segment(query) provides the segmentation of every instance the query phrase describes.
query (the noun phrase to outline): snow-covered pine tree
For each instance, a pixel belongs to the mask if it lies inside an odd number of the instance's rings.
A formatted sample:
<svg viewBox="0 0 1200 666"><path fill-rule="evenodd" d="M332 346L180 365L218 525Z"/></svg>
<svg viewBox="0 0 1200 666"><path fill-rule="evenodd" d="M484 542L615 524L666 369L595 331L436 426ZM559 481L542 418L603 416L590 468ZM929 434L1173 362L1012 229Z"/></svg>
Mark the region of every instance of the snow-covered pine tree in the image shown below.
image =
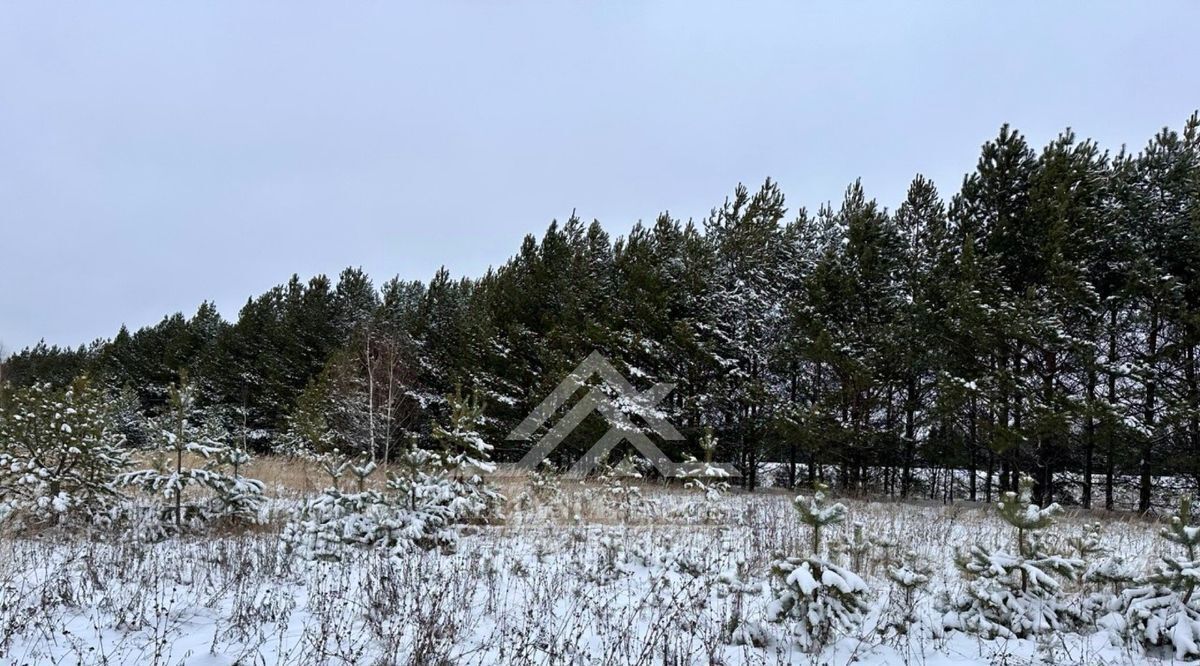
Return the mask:
<svg viewBox="0 0 1200 666"><path fill-rule="evenodd" d="M684 486L698 491L703 499L698 502L691 503L685 507L686 513L705 522L713 523L725 520L728 515L728 509L722 504L721 499L729 490L728 474L725 469L713 464L713 458L718 442L710 426L700 438L699 445L704 455L703 463L692 459L686 462L689 466L686 473L688 480Z"/></svg>
<svg viewBox="0 0 1200 666"><path fill-rule="evenodd" d="M491 469L487 454L491 448L476 430L480 415L478 400L464 401L457 395L451 398L452 414L450 423L435 430L442 449L436 452L422 448L414 437L409 448L399 459L400 472L389 472L385 491L367 488L367 478L376 470L372 463L355 464L344 460L331 475L335 480L349 468L358 480L358 492L344 493L334 486L302 507L286 526L281 537L286 552L294 552L306 559L336 560L341 558L345 547L386 548L396 555L403 555L415 548L453 550L458 538L458 526L496 518L503 497L479 475Z"/></svg>
<svg viewBox="0 0 1200 666"><path fill-rule="evenodd" d="M1149 647L1171 647L1176 659L1200 657L1200 601L1195 593L1200 577L1200 527L1192 525L1191 500L1186 496L1181 499L1179 511L1161 532L1163 538L1182 547L1185 553L1184 559L1165 554L1149 574L1141 578L1136 586L1124 590L1113 604L1122 612L1124 623L1116 622L1113 616L1107 616L1105 626L1119 633L1123 633Z"/></svg>
<svg viewBox="0 0 1200 666"><path fill-rule="evenodd" d="M779 278L784 247L780 224L786 212L785 199L777 184L769 179L753 194L741 183L730 197L704 221L705 239L711 247L711 273L705 277L708 287L702 300L701 345L709 357L722 371L713 376L706 399L715 413L740 415L738 422L724 425L738 431L738 457L744 485L752 491L758 484L758 465L764 453L767 415L773 412L772 404L778 396L772 389L771 353L782 333L781 310L778 306L784 286Z"/></svg>
<svg viewBox="0 0 1200 666"><path fill-rule="evenodd" d="M896 562L887 568L887 577L892 583L892 589L888 599L888 605L878 630L885 639L898 643L910 636L912 631L919 627L927 631L932 623L923 622L919 609L919 604L932 576L933 566L930 558L911 550L906 550Z"/></svg>
<svg viewBox="0 0 1200 666"><path fill-rule="evenodd" d="M45 383L15 390L0 401L0 521L16 518L26 525L49 523L56 524L73 519L106 521L106 512L120 497L116 482L118 475L128 464L124 435L120 431L120 424L106 395L85 378L79 378L66 389L56 390Z"/></svg>
<svg viewBox="0 0 1200 666"><path fill-rule="evenodd" d="M367 481L377 468L377 462L364 458L356 463L350 465L350 470L355 479L357 491L360 493L366 491Z"/></svg>
<svg viewBox="0 0 1200 666"><path fill-rule="evenodd" d="M481 434L483 423L483 407L479 394L464 395L460 385L447 400L451 411L448 424L444 426L440 424L434 425L433 438L442 445L445 464L459 480L463 480L478 476L479 472L488 473L494 471L495 465L489 461L493 447L485 441Z"/></svg>
<svg viewBox="0 0 1200 666"><path fill-rule="evenodd" d="M956 552L956 563L969 582L965 590L950 601L942 623L949 629L956 629L989 637L1024 637L1062 629L1069 618L1069 609L1059 594L1063 582L1076 580L1084 564L1082 560L1047 552L1036 533L1052 525L1063 510L1056 503L1041 508L1032 502L1034 480L1022 474L1018 492L1006 492L997 506L1000 517L1016 529L1016 553L990 549L977 543L965 553Z"/></svg>
<svg viewBox="0 0 1200 666"><path fill-rule="evenodd" d="M287 420L287 426L278 453L305 457L322 455L336 447L336 438L326 416L324 383L318 379L309 384L300 395Z"/></svg>
<svg viewBox="0 0 1200 666"><path fill-rule="evenodd" d="M843 521L848 511L842 503L826 504L825 497L826 487L819 483L811 497L797 496L794 503L801 521L812 529L812 553L805 557L779 557L771 565L775 598L767 607L767 620L774 622L794 621L793 629L801 648L807 651L818 651L841 634L847 633L860 622L868 609L867 602L868 589L862 578L849 569L830 562L821 556L821 532L823 528Z"/></svg>
<svg viewBox="0 0 1200 666"><path fill-rule="evenodd" d="M447 398L451 411L448 424L434 426L433 437L441 446L439 466L448 473L450 481L457 485L461 499L456 510L458 520L471 522L491 518L505 499L481 475L493 473L496 467L490 458L493 447L483 438L483 404L477 391L465 396L460 387L456 387L455 393Z"/></svg>
<svg viewBox="0 0 1200 666"><path fill-rule="evenodd" d="M134 449L145 448L149 439L149 434L145 415L142 410L142 406L137 394L132 388L125 386L114 390L110 390L109 403L118 432L124 436L126 447Z"/></svg>
<svg viewBox="0 0 1200 666"><path fill-rule="evenodd" d="M285 526L281 538L285 552L295 553L304 559L334 561L342 559L346 548L383 548L400 557L414 549L428 550L435 548L451 552L455 547L458 535L454 525L485 513L470 491L464 496L464 485L452 479L439 455L414 445L398 459L399 472L389 472L384 491L366 487L367 474L359 478L361 488L356 492L344 492L335 487L327 488L319 497L306 503ZM341 467L342 471L356 466L361 473L367 469L346 460Z"/></svg>
<svg viewBox="0 0 1200 666"><path fill-rule="evenodd" d="M1094 522L1084 526L1078 535L1069 538L1065 541L1078 559L1086 563L1086 568L1081 578L1081 591L1078 608L1075 613L1084 625L1096 624L1103 627L1116 627L1119 633L1124 624L1123 618L1113 610L1114 600L1118 599L1123 589L1133 582L1136 577L1126 564L1123 558L1113 554L1103 546L1102 523Z"/></svg>
<svg viewBox="0 0 1200 666"><path fill-rule="evenodd" d="M465 488L452 478L442 455L420 447L416 438L412 438L409 449L399 458L401 473L389 473L386 485L391 500L398 509L411 515L407 520L413 527L407 532L413 544L422 549L438 548L451 551L455 547L458 534L451 526L462 520L472 520L484 514L485 506L474 500L473 493L468 490L466 498L459 497Z"/></svg>
<svg viewBox="0 0 1200 666"><path fill-rule="evenodd" d="M630 456L625 456L614 465L603 459L597 465L595 480L598 485L599 499L608 509L619 514L623 520L630 521L644 505L645 500L636 481L642 479L643 475L636 462ZM590 488L587 496L592 494Z"/></svg>
<svg viewBox="0 0 1200 666"><path fill-rule="evenodd" d="M751 579L749 563L740 551L740 546L733 531L727 529L722 536L722 550L730 555L733 561L731 566L721 571L717 576L715 583L717 596L729 600L730 604L723 627L722 638L727 644L763 646L766 642L767 634L760 622L747 619L745 611L746 602L748 598L760 596L762 592L762 583Z"/></svg>
<svg viewBox="0 0 1200 666"><path fill-rule="evenodd" d="M849 534L845 534L841 537L832 541L830 545L831 558L841 563L843 556L848 566L854 571L862 573L867 573L868 559L875 547L874 541L866 535L865 528L861 522L855 522Z"/></svg>
<svg viewBox="0 0 1200 666"><path fill-rule="evenodd" d="M945 206L934 183L919 173L910 184L905 201L895 210L893 222L900 245L899 275L895 305L896 315L891 323L892 350L896 357L895 367L903 394L901 402L903 428L899 493L906 498L913 487L913 466L916 459L918 433L930 415L926 413L931 402L938 365L953 361L940 346L927 343L931 336L941 340L950 337L947 331L938 331L936 337L930 334L942 321L936 316L937 308L948 301L953 284L950 248L952 242Z"/></svg>
<svg viewBox="0 0 1200 666"><path fill-rule="evenodd" d="M1181 498L1179 512L1169 520L1168 526L1161 531L1161 537L1184 548L1187 556L1185 561L1169 556L1163 558L1166 567L1162 581L1181 593L1185 603L1189 602L1200 579L1200 573L1196 569L1196 563L1200 557L1200 527L1192 525L1191 498L1185 495Z"/></svg>
<svg viewBox="0 0 1200 666"><path fill-rule="evenodd" d="M230 435L215 420L202 421L196 403L196 391L185 372L180 372L180 379L169 391L168 411L157 421L158 435L154 439L156 448L152 467L122 474L119 481L122 485L139 487L148 492L162 495L165 502L159 514L163 527L177 532L189 528L199 528L215 518L226 517L246 520L257 515L263 488L261 482L240 476L240 467L250 460L248 454L239 449L232 449L226 442ZM202 491L186 503L184 497L190 488ZM231 477L220 470L221 464L229 464L235 471ZM197 456L204 461L201 467L190 466ZM204 495L203 490L209 491L209 497Z"/></svg>
<svg viewBox="0 0 1200 666"><path fill-rule="evenodd" d="M545 503L557 502L563 491L559 472L549 460L543 460L530 475L529 479L531 495L539 501Z"/></svg>
<svg viewBox="0 0 1200 666"><path fill-rule="evenodd" d="M844 521L847 514L846 506L838 502L831 504L825 503L826 495L829 489L827 485L818 482L815 486L813 495L809 498L802 496L797 496L793 504L798 513L800 521L812 528L811 547L812 552L815 556L820 553L821 545L821 532L824 527L838 524Z"/></svg>
<svg viewBox="0 0 1200 666"><path fill-rule="evenodd" d="M568 507L564 505L563 489L560 481L560 475L550 460L544 460L527 476L528 488L521 493L516 500L516 506L523 511L529 511L537 507L554 514L560 514L569 513Z"/></svg>
<svg viewBox="0 0 1200 666"><path fill-rule="evenodd" d="M1102 527L1098 521L1087 526L1081 536L1069 539L1068 543L1080 559L1088 563L1082 579L1086 586L1092 587L1090 597L1096 607L1101 607L1100 601L1106 602L1119 595L1121 591L1137 578L1136 574L1126 563L1125 558L1114 554L1107 548L1102 545Z"/></svg>
<svg viewBox="0 0 1200 666"><path fill-rule="evenodd" d="M295 512L280 534L283 552L299 554L305 560L337 561L342 559L344 550L349 547L374 547L384 545L399 549L402 539L393 533L403 522L393 518L397 513L395 498L368 486L369 479L378 466L363 454L358 460L335 449L321 453L308 455L329 478L329 486L316 498L308 501ZM349 471L355 478L356 491L342 492L340 479Z"/></svg>
<svg viewBox="0 0 1200 666"><path fill-rule="evenodd" d="M354 462L353 458L346 456L339 449L335 448L330 451L318 454L309 454L308 458L314 461L324 474L329 477L330 481L329 487L335 490L340 490L341 477L350 469Z"/></svg>
<svg viewBox="0 0 1200 666"><path fill-rule="evenodd" d="M217 452L216 463L228 466L230 473L211 476L208 485L216 494L221 504L220 514L238 522L257 522L264 503L264 484L259 480L246 477L242 475L243 468L253 459L245 449L229 446Z"/></svg>

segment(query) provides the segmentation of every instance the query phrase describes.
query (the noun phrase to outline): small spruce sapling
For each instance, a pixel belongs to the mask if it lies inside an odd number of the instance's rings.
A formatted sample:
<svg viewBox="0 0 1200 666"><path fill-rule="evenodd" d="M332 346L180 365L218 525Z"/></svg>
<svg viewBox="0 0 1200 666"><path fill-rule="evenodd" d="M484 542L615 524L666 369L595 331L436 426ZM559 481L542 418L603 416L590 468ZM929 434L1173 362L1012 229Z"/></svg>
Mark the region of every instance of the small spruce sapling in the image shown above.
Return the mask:
<svg viewBox="0 0 1200 666"><path fill-rule="evenodd" d="M887 612L879 630L884 637L898 640L909 635L915 627L926 625L918 615L918 605L931 579L933 571L930 559L912 550L903 553L896 562L887 568L887 577L892 583Z"/></svg>
<svg viewBox="0 0 1200 666"><path fill-rule="evenodd" d="M169 390L169 410L158 422L160 426L154 467L124 474L119 478L122 485L139 487L146 491L164 495L166 505L160 515L176 532L190 526L199 526L214 518L252 519L261 503L262 483L241 476L240 469L249 459L249 455L224 443L229 434L212 422L199 422L194 386L189 383L186 372L180 372L180 381ZM190 487L209 490L216 498L215 505L198 497L196 502L184 505L184 497ZM205 461L202 467L190 467L190 459L197 455ZM219 470L222 463L234 467L234 475L230 476Z"/></svg>
<svg viewBox="0 0 1200 666"><path fill-rule="evenodd" d="M1016 530L1016 554L989 549L979 544L972 546L966 553L956 552L955 562L969 582L964 593L951 601L943 621L946 627L990 637L1024 637L1062 629L1070 612L1059 596L1063 581L1076 581L1084 564L1082 560L1047 552L1036 533L1052 525L1063 510L1056 503L1041 508L1032 502L1033 479L1022 474L1017 493L1007 491L997 506L999 516Z"/></svg>
<svg viewBox="0 0 1200 666"><path fill-rule="evenodd" d="M0 518L19 516L27 523L59 523L77 518L103 523L108 523L108 512L121 498L116 478L128 464L124 435L109 398L85 378L79 378L66 389L56 390L44 384L13 390L0 401Z"/></svg>
<svg viewBox="0 0 1200 666"><path fill-rule="evenodd" d="M1068 538L1065 542L1077 558L1086 563L1085 571L1080 579L1081 587L1077 614L1082 624L1089 625L1093 623L1107 627L1124 623L1112 614L1113 600L1119 596L1122 589L1129 585L1136 576L1126 565L1122 557L1114 555L1103 545L1102 526L1098 521L1083 526L1079 534Z"/></svg>
<svg viewBox="0 0 1200 666"><path fill-rule="evenodd" d="M464 524L493 518L503 497L489 486L479 474L492 469L486 453L492 448L479 435L480 412L477 400L463 401L457 393L451 400L453 409L450 425L435 428L435 436L442 447L436 452L424 449L414 437L407 451L398 460L399 472L389 472L384 492L368 487L367 479L377 470L373 463L331 458L325 468L335 485L317 498L305 504L285 527L281 536L284 552L295 553L306 559L339 560L345 547L386 548L395 556L403 556L415 549L454 550L459 534L457 528ZM358 492L342 493L337 486L338 480L348 470L356 477Z"/></svg>
<svg viewBox="0 0 1200 666"><path fill-rule="evenodd" d="M723 468L712 464L715 451L717 447L717 440L711 428L706 428L698 443L705 457L703 462L692 459L685 463L687 480L685 487L697 490L704 498L701 502L691 504L685 508L686 512L707 522L712 523L724 521L728 516L728 512L720 499L729 491L728 472Z"/></svg>
<svg viewBox="0 0 1200 666"><path fill-rule="evenodd" d="M482 400L477 392L465 396L459 387L455 392L449 399L451 410L449 422L445 425L437 424L433 430L433 436L441 448L437 466L449 475L448 481L456 486L454 493L459 496L456 520L465 521L474 521L497 517L499 508L504 499L482 476L495 471L495 464L489 459L494 446L486 442L481 433L484 424Z"/></svg>
<svg viewBox="0 0 1200 666"><path fill-rule="evenodd" d="M793 629L802 650L818 651L838 636L850 632L862 619L868 609L867 599L868 589L862 578L849 569L821 558L821 535L824 528L842 522L848 512L841 503L825 504L826 486L818 485L812 497L798 496L793 503L801 521L812 529L812 554L806 557L779 557L771 565L775 598L767 607L767 620L774 622L794 621Z"/></svg>
<svg viewBox="0 0 1200 666"><path fill-rule="evenodd" d="M229 467L231 473L223 475L214 475L210 481L210 486L216 493L222 505L221 513L234 521L253 523L259 520L260 511L264 504L264 485L260 480L244 477L241 470L253 459L248 452L239 447L226 447L217 454L216 461Z"/></svg>
<svg viewBox="0 0 1200 666"><path fill-rule="evenodd" d="M1186 496L1181 499L1179 511L1160 532L1163 538L1182 547L1186 555L1182 559L1169 554L1163 555L1151 572L1138 581L1138 586L1124 590L1117 603L1122 609L1124 626L1109 624L1108 628L1131 636L1150 647L1172 647L1176 660L1200 656L1200 600L1195 592L1200 579L1200 527L1192 525L1191 500Z"/></svg>
<svg viewBox="0 0 1200 666"><path fill-rule="evenodd" d="M762 592L762 584L751 579L749 565L736 540L732 531L725 531L722 537L722 550L731 556L732 566L724 569L716 577L716 593L718 597L730 601L728 613L723 626L722 639L726 644L764 646L768 635L760 623L746 618L746 599L759 596Z"/></svg>

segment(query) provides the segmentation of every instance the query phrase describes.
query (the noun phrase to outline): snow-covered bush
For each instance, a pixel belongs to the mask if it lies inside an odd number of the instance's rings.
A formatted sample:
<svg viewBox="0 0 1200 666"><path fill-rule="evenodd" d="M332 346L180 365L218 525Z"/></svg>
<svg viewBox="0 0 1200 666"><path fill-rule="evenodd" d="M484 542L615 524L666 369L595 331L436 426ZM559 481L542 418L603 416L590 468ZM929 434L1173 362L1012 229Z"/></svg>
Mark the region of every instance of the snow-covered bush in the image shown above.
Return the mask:
<svg viewBox="0 0 1200 666"><path fill-rule="evenodd" d="M854 571L866 574L868 560L875 546L873 540L866 535L862 522L856 522L850 532L839 538L832 540L830 546L830 554L832 559L840 563L844 563Z"/></svg>
<svg viewBox="0 0 1200 666"><path fill-rule="evenodd" d="M122 485L133 486L162 497L163 503L158 513L165 532L201 528L218 518L246 521L256 521L262 501L263 483L241 476L240 469L251 459L246 452L225 444L228 434L215 423L198 421L194 389L184 373L177 384L170 389L169 411L155 422L159 431L152 438L155 448L150 467L122 474L119 480ZM202 467L190 466L197 457L203 461ZM221 468L225 465L231 466L232 474L228 474Z"/></svg>
<svg viewBox="0 0 1200 666"><path fill-rule="evenodd" d="M614 465L603 462L598 464L595 482L598 487L586 493L586 499L597 499L612 515L628 522L646 509L647 499L643 495L637 481L643 478L642 472L632 458L626 457Z"/></svg>
<svg viewBox="0 0 1200 666"><path fill-rule="evenodd" d="M685 476L689 479L684 486L698 492L700 499L685 504L679 511L687 517L709 523L717 523L725 521L728 517L728 509L721 500L724 495L729 492L730 486L728 480L729 474L723 467L713 464L712 459L717 446L717 440L709 427L701 438L699 443L705 457L703 462L692 459L685 462L688 467Z"/></svg>
<svg viewBox="0 0 1200 666"><path fill-rule="evenodd" d="M284 528L282 538L284 549L306 559L341 560L346 548L384 548L399 556L416 549L452 550L457 542L459 526L497 518L503 497L481 477L493 468L487 456L491 447L478 435L479 407L477 401L464 401L457 395L451 401L454 408L449 426L435 428L435 438L442 444L439 451L431 451L420 447L415 441L400 459L398 472L389 472L385 490L368 489L368 478L377 470L374 462L327 459L326 469L335 485L303 505ZM338 479L348 469L357 479L358 492L344 493L337 486Z"/></svg>
<svg viewBox="0 0 1200 666"><path fill-rule="evenodd" d="M564 501L564 495L560 475L549 460L544 460L527 475L527 486L516 499L516 507L522 511L530 511L536 508L547 512L547 515L556 515L560 517L569 517L569 508Z"/></svg>
<svg viewBox="0 0 1200 666"><path fill-rule="evenodd" d="M751 578L749 565L744 554L739 552L739 545L734 542L732 533L727 531L722 538L722 549L727 552L733 554L733 566L720 571L716 578L716 593L719 598L728 599L730 604L722 629L722 639L726 644L763 646L767 639L767 632L760 622L746 618L746 599L761 595L763 585Z"/></svg>
<svg viewBox="0 0 1200 666"><path fill-rule="evenodd" d="M449 425L435 425L433 436L440 446L436 465L457 487L457 492L462 495L460 515L461 519L490 517L497 512L504 499L481 475L495 472L495 464L490 461L492 445L486 442L481 433L484 424L482 403L477 393L465 397L460 389L456 389L456 393L448 398L451 409Z"/></svg>
<svg viewBox="0 0 1200 666"><path fill-rule="evenodd" d="M217 464L227 465L230 471L212 478L209 486L215 493L221 505L220 514L238 522L255 522L259 520L261 510L265 503L263 495L264 485L261 481L243 476L240 471L253 459L248 452L240 448L230 446L219 451L216 457Z"/></svg>
<svg viewBox="0 0 1200 666"><path fill-rule="evenodd" d="M1112 616L1105 618L1107 627L1153 648L1160 647L1172 649L1176 659L1200 657L1200 599L1196 598L1195 591L1200 579L1200 554L1197 549L1200 544L1200 527L1191 525L1191 500L1185 496L1181 501L1179 511L1161 532L1163 538L1182 547L1186 554L1184 559L1165 554L1149 574L1140 578L1136 586L1125 589L1116 602L1122 616L1119 621Z"/></svg>
<svg viewBox="0 0 1200 666"><path fill-rule="evenodd" d="M915 627L928 625L918 614L918 605L931 579L933 568L929 559L912 550L907 550L900 558L898 562L887 568L887 576L892 585L884 620L881 624L879 630L884 637L893 639L908 636Z"/></svg>
<svg viewBox="0 0 1200 666"><path fill-rule="evenodd" d="M801 521L812 528L812 554L805 557L779 557L771 565L772 581L775 597L767 607L767 620L774 622L792 621L794 633L801 648L807 651L820 650L841 634L847 633L860 622L868 609L866 584L855 572L821 558L821 532L823 528L844 521L847 511L841 503L825 504L825 486L818 486L811 498L799 496L793 501Z"/></svg>
<svg viewBox="0 0 1200 666"><path fill-rule="evenodd" d="M116 481L118 475L128 464L124 435L120 432L119 423L108 397L85 378L80 378L67 389L56 390L47 385L37 385L12 391L0 404L0 522L7 518L25 525L56 524L76 520L107 522L108 512L120 496Z"/></svg>
<svg viewBox="0 0 1200 666"><path fill-rule="evenodd" d="M999 516L1016 530L1016 553L992 549L979 544L971 546L965 553L956 551L955 561L968 581L964 592L949 600L943 621L946 627L989 637L1024 637L1062 629L1071 614L1060 593L1063 581L1076 581L1084 565L1082 560L1049 552L1036 532L1052 525L1062 510L1056 503L1042 508L1032 502L1033 479L1024 474L1020 479L1017 493L1007 492L997 505Z"/></svg>
<svg viewBox="0 0 1200 666"><path fill-rule="evenodd" d="M1084 526L1079 534L1067 539L1067 544L1076 557L1085 563L1085 570L1080 579L1079 601L1075 613L1083 626L1124 627L1124 621L1114 607L1114 601L1120 598L1123 589L1131 584L1136 578L1135 572L1131 571L1122 557L1114 555L1103 544L1101 523L1094 522Z"/></svg>
<svg viewBox="0 0 1200 666"><path fill-rule="evenodd" d="M366 476L362 477L358 492L344 492L336 487L330 487L304 505L285 526L281 538L286 552L293 552L305 559L335 561L343 558L346 548L384 548L399 556L414 549L453 549L458 533L451 527L467 515L482 508L463 497L461 486L436 469L438 457L426 450L414 448L401 457L402 474L390 474L384 491L366 488Z"/></svg>

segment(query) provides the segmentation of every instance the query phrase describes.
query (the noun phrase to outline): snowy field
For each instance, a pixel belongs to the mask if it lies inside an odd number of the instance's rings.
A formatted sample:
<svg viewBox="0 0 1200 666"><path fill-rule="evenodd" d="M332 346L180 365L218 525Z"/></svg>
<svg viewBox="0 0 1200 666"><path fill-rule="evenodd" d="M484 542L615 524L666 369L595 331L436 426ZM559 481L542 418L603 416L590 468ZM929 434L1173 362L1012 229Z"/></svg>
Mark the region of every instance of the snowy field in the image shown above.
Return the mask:
<svg viewBox="0 0 1200 666"><path fill-rule="evenodd" d="M276 499L269 509L275 519L262 528L151 543L115 539L109 534L0 538L0 663L25 664L849 664L1057 663L1082 664L1170 663L1174 655L1123 640L1093 613L1086 624L1032 638L992 638L946 629L948 600L962 595L966 584L952 554L974 544L1011 549L1015 531L990 508L846 501L847 521L822 530L828 560L856 569L867 585L868 612L849 630L802 650L795 621L767 622L775 587L770 564L782 555L805 555L812 531L798 520L790 495L775 492L713 496L681 488L576 485L534 490L514 481L503 490L510 499L505 524L469 528L453 554L420 551L397 557L383 551L349 551L341 562L312 562L281 551L278 526L293 500ZM1143 572L1176 546L1159 538L1160 525L1128 518L1105 519L1100 545L1127 566ZM929 568L929 582L908 595L888 573L909 549ZM1045 532L1045 540L1063 545L1083 534L1095 517L1069 513ZM1105 586L1081 582L1063 586L1062 603L1083 609Z"/></svg>

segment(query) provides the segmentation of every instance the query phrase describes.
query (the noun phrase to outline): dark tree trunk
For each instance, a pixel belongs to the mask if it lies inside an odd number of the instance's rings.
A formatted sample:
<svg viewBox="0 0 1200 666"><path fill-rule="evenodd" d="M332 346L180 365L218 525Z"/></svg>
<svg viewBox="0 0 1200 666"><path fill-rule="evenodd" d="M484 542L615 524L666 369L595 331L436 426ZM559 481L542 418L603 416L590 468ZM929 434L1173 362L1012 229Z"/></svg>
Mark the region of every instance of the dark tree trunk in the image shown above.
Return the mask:
<svg viewBox="0 0 1200 666"><path fill-rule="evenodd" d="M789 488L795 488L797 481L797 446L794 438L790 438L788 445L788 484ZM795 362L793 360L790 365L790 382L789 393L790 405L794 407L798 401L798 375Z"/></svg>
<svg viewBox="0 0 1200 666"><path fill-rule="evenodd" d="M987 458L987 467L985 481L985 501L990 504L992 500L992 488L995 460L995 454L989 447Z"/></svg>
<svg viewBox="0 0 1200 666"><path fill-rule="evenodd" d="M1012 472L1009 457L1008 444L1010 420L1010 412L1008 382L1007 374L1009 359L1007 349L1004 349L1000 355L998 376L1000 380L999 408L997 430L1005 439L1004 446L1001 450L1001 470L999 480L999 492L1002 493L1009 488Z"/></svg>
<svg viewBox="0 0 1200 666"><path fill-rule="evenodd" d="M1086 398L1087 413L1084 436L1084 456L1083 475L1082 504L1085 509L1091 509L1093 485L1092 481L1094 452L1096 435L1096 426L1094 412L1096 401L1096 372L1094 367L1090 367L1087 374L1086 386L1087 400Z"/></svg>
<svg viewBox="0 0 1200 666"><path fill-rule="evenodd" d="M1044 506L1053 502L1053 486L1054 458L1057 453L1057 434L1052 432L1043 432L1039 438L1037 453L1037 476L1035 488L1035 497L1038 504ZM1045 407L1052 408L1057 414L1058 408L1054 393L1057 374L1057 353L1053 350L1044 350L1042 354L1043 363L1042 374L1042 400Z"/></svg>
<svg viewBox="0 0 1200 666"><path fill-rule="evenodd" d="M1105 419L1106 468L1105 477L1105 508L1110 511L1114 509L1115 454L1116 436L1116 430L1112 415L1108 414ZM1117 322L1118 312L1116 307L1112 306L1110 310L1107 365L1111 368L1115 367L1117 356ZM1114 409L1116 402L1116 372L1110 369L1107 375L1107 405L1109 410Z"/></svg>
<svg viewBox="0 0 1200 666"><path fill-rule="evenodd" d="M972 502L977 501L977 462L978 440L978 423L977 396L971 395L971 417L969 427L969 497Z"/></svg>
<svg viewBox="0 0 1200 666"><path fill-rule="evenodd" d="M1146 513L1151 509L1152 463L1153 446L1156 437L1155 418L1157 394L1157 363L1159 326L1157 309L1152 309L1147 344L1147 359L1150 373L1146 383L1143 410L1144 426L1147 432L1142 444L1139 466L1140 475L1139 484L1139 513Z"/></svg>
<svg viewBox="0 0 1200 666"><path fill-rule="evenodd" d="M1011 451L1012 464L1011 477L1011 490L1015 491L1019 490L1019 483L1021 475L1020 468L1020 458L1022 430L1023 404L1021 394L1018 392L1013 395L1012 416L1013 429L1015 433L1014 441ZM1013 360L1013 377L1019 377L1021 370L1020 346L1018 345Z"/></svg>
<svg viewBox="0 0 1200 666"><path fill-rule="evenodd" d="M1185 380L1189 410L1188 427L1188 437L1193 465L1196 465L1195 476L1200 483L1200 388L1197 384L1196 347L1189 342L1186 349L1185 371Z"/></svg>
<svg viewBox="0 0 1200 666"><path fill-rule="evenodd" d="M915 418L917 397L916 378L909 378L906 389L905 408L904 443L903 466L903 475L901 483L901 497L907 498L911 487L912 475L912 469L915 447Z"/></svg>

